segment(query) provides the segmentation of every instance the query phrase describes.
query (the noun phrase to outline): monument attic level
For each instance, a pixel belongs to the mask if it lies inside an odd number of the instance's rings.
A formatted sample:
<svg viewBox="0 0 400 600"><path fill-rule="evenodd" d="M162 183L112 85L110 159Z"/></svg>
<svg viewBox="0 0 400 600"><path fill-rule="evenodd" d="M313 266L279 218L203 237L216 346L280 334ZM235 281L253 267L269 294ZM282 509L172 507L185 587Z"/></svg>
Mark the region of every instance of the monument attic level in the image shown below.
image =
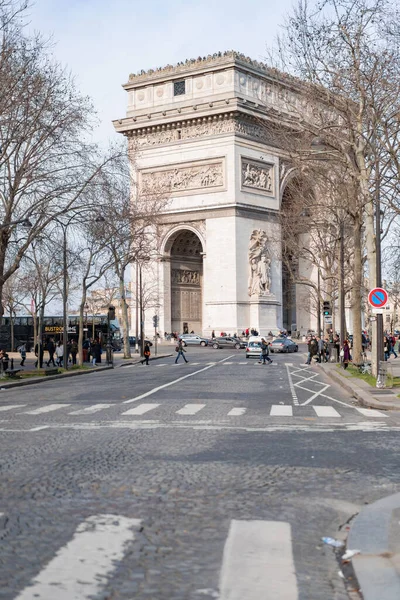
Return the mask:
<svg viewBox="0 0 400 600"><path fill-rule="evenodd" d="M143 274L148 284L156 288L154 306L159 306L160 330L181 332L186 330L209 335L213 330L235 333L252 326L262 333L278 328L309 330L311 324L307 304L297 288L281 289L292 285L282 277L280 231L278 216L283 192L290 173L280 156L280 152L261 120L273 122L280 111L287 110L287 102L301 101L295 90L289 88L290 78L279 81L276 73L264 65L235 52L228 52L130 76L124 87L128 94L128 106L125 118L114 121L115 130L127 136L130 155L135 157L135 176L143 197L155 190L163 189L169 200L161 218L160 237L154 250L155 260L144 267ZM145 333L151 334L153 309L146 311Z"/></svg>

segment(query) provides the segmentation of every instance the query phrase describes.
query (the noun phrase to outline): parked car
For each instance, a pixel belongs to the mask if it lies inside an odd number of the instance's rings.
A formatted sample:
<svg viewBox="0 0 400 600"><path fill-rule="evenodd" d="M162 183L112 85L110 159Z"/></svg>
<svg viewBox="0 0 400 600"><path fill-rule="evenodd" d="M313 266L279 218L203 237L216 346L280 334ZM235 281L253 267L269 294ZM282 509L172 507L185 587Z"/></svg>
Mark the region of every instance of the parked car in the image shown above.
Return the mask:
<svg viewBox="0 0 400 600"><path fill-rule="evenodd" d="M249 341L246 347L246 358L259 358L261 353L261 340L259 341Z"/></svg>
<svg viewBox="0 0 400 600"><path fill-rule="evenodd" d="M184 346L189 345L198 345L203 346L203 347L208 345L208 340L196 334L182 334L180 337Z"/></svg>
<svg viewBox="0 0 400 600"><path fill-rule="evenodd" d="M129 342L131 347L134 347L136 344L136 337L134 336L129 336ZM153 344L150 340L146 339L145 338L144 343L149 345L150 346L154 345ZM139 337L138 343L140 346L140 339ZM123 344L123 341L122 342Z"/></svg>
<svg viewBox="0 0 400 600"><path fill-rule="evenodd" d="M238 338L231 337L225 336L215 338L211 339L208 343L215 349L228 348L232 348L239 349L246 348L246 342L245 342Z"/></svg>
<svg viewBox="0 0 400 600"><path fill-rule="evenodd" d="M280 352L284 353L293 352L298 352L298 345L291 340L287 338L276 338L269 346L271 352Z"/></svg>

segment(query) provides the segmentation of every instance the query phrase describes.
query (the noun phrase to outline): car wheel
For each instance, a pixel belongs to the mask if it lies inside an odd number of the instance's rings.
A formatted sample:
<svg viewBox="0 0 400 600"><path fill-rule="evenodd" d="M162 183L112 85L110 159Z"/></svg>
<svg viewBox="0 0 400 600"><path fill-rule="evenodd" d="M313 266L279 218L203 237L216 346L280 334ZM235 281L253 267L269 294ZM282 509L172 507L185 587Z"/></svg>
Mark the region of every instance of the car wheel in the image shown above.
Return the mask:
<svg viewBox="0 0 400 600"><path fill-rule="evenodd" d="M207 346L206 345L206 342L202 341L201 343L200 341L200 345L203 347Z"/></svg>
<svg viewBox="0 0 400 600"><path fill-rule="evenodd" d="M219 348L218 344L215 343L211 346L215 349L218 349Z"/></svg>
<svg viewBox="0 0 400 600"><path fill-rule="evenodd" d="M236 343L238 344L235 344L234 348L236 349L240 349L240 344Z"/></svg>
<svg viewBox="0 0 400 600"><path fill-rule="evenodd" d="M183 341L182 343L183 347L186 347L188 345Z"/></svg>
<svg viewBox="0 0 400 600"><path fill-rule="evenodd" d="M271 351L269 352L274 353L274 350L272 349L269 350Z"/></svg>
<svg viewBox="0 0 400 600"><path fill-rule="evenodd" d="M298 347L296 344L294 351L294 352L298 352Z"/></svg>

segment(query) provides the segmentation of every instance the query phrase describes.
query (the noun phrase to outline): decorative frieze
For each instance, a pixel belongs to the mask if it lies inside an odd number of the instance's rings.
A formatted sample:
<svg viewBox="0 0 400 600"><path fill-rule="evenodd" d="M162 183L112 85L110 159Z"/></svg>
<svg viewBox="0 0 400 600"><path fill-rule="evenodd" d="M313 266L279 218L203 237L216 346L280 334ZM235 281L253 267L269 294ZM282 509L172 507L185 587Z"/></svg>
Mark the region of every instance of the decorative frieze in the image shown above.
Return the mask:
<svg viewBox="0 0 400 600"><path fill-rule="evenodd" d="M181 269L171 269L171 283L174 284L200 285L200 273L197 271L193 271Z"/></svg>
<svg viewBox="0 0 400 600"><path fill-rule="evenodd" d="M186 140L195 139L229 133L239 134L254 139L261 140L265 140L266 136L266 131L264 127L247 121L238 119L231 115L226 114L214 117L188 120L183 122L159 126L147 127L134 130L129 133L134 148L151 147L171 143L175 143L181 140Z"/></svg>
<svg viewBox="0 0 400 600"><path fill-rule="evenodd" d="M263 163L242 157L241 168L241 174L242 190L247 188L253 191L262 192L272 194L273 192L274 165Z"/></svg>
<svg viewBox="0 0 400 600"><path fill-rule="evenodd" d="M173 167L158 169L153 169L140 172L140 186L142 194L152 194L161 192L174 195L179 194L187 194L199 190L213 190L224 187L224 167L223 160L219 159L211 162L200 161L192 163L180 164Z"/></svg>
<svg viewBox="0 0 400 600"><path fill-rule="evenodd" d="M263 229L253 230L250 238L248 259L249 261L249 267L248 294L250 297L255 296L267 296L271 294L271 260L268 245L268 239L267 234Z"/></svg>

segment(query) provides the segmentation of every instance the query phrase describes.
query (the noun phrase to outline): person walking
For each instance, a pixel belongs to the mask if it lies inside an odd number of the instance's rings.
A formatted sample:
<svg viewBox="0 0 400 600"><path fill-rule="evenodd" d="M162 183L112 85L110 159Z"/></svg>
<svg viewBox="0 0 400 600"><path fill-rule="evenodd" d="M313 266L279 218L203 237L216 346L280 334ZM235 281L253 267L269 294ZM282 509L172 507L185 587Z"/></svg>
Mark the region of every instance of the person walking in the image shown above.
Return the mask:
<svg viewBox="0 0 400 600"><path fill-rule="evenodd" d="M325 357L324 346L324 340L321 338L317 338L318 349L317 362L320 363L324 362Z"/></svg>
<svg viewBox="0 0 400 600"><path fill-rule="evenodd" d="M24 361L25 363L27 353L25 344L22 344L19 348L19 350L21 358L20 366L24 366Z"/></svg>
<svg viewBox="0 0 400 600"><path fill-rule="evenodd" d="M261 352L260 359L259 363L266 364L267 360L268 364L272 364L273 360L269 358L269 345L263 337L261 340Z"/></svg>
<svg viewBox="0 0 400 600"><path fill-rule="evenodd" d="M95 367L97 363L101 363L101 355L102 351L101 346L99 340L95 340L94 344L92 346L92 363Z"/></svg>
<svg viewBox="0 0 400 600"><path fill-rule="evenodd" d="M179 357L182 356L186 364L187 363L189 362L186 358L184 354L186 351L184 348L183 343L181 339L179 339L178 344L176 347L177 356L176 357L175 364L179 363L178 362Z"/></svg>
<svg viewBox="0 0 400 600"><path fill-rule="evenodd" d="M388 338L390 340L390 344L388 356L389 359L392 353L393 353L395 358L399 357L398 356L395 350L395 346L396 342L395 337L392 335L388 336Z"/></svg>
<svg viewBox="0 0 400 600"><path fill-rule="evenodd" d="M147 342L144 347L144 353L143 351L144 358L141 362L142 366L145 362L146 365L149 365L149 358L151 354L149 346Z"/></svg>
<svg viewBox="0 0 400 600"><path fill-rule="evenodd" d="M348 340L344 340L343 345L343 365L344 369L348 369L348 365L351 359L350 349L349 345Z"/></svg>
<svg viewBox="0 0 400 600"><path fill-rule="evenodd" d="M57 344L55 351L57 359L57 366L59 367L63 366L64 353L63 344L60 339L60 341Z"/></svg>
<svg viewBox="0 0 400 600"><path fill-rule="evenodd" d="M56 365L54 359L55 345L53 339L54 338L50 338L46 348L48 352L49 355L49 359L46 364L48 368L52 362L54 368Z"/></svg>
<svg viewBox="0 0 400 600"><path fill-rule="evenodd" d="M70 350L72 358L72 365L76 365L77 363L76 356L77 358L78 349L78 345L76 341L73 341L71 345L71 350Z"/></svg>

